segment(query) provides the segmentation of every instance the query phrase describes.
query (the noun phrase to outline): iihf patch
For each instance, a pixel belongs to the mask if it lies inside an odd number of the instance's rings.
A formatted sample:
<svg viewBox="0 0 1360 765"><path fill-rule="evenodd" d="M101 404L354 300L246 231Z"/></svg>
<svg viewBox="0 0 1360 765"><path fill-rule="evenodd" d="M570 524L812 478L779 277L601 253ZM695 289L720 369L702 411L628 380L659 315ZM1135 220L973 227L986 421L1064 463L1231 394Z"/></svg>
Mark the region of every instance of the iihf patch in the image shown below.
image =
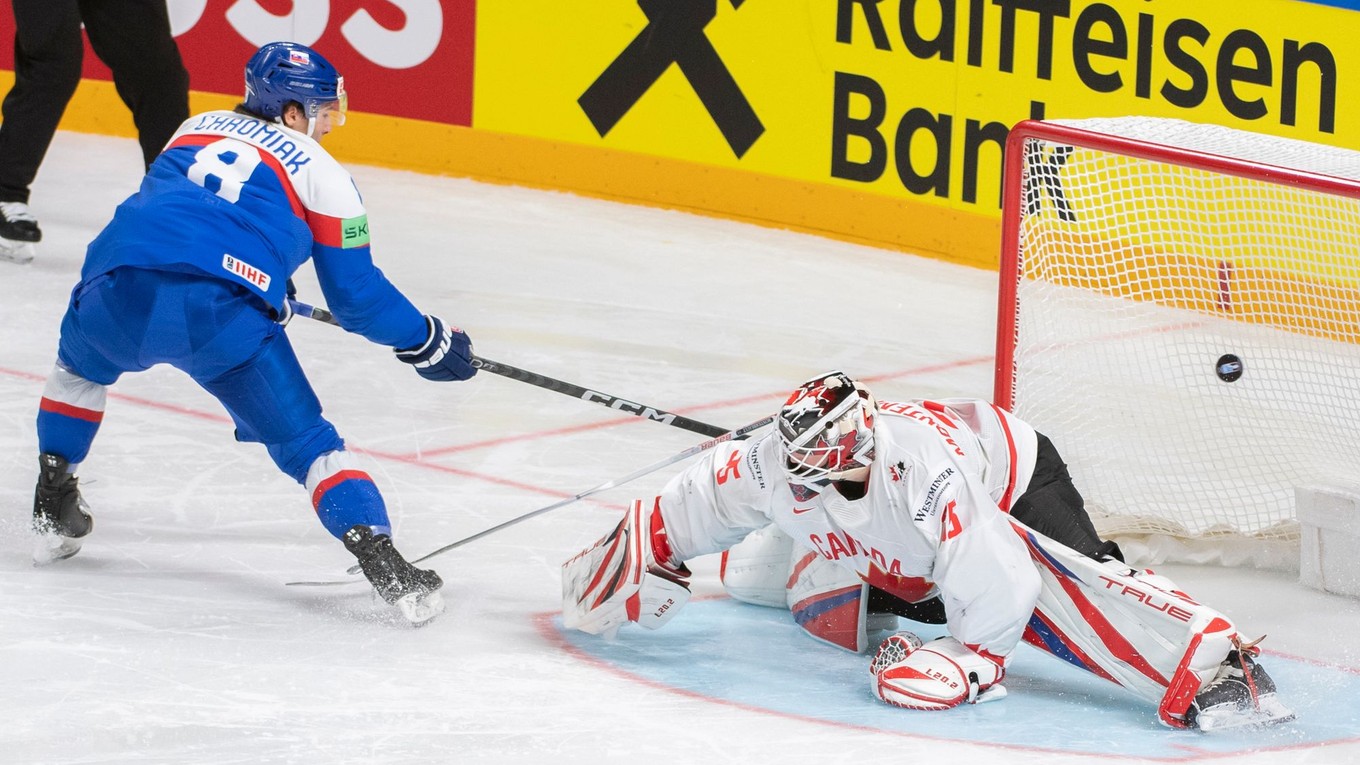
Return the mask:
<svg viewBox="0 0 1360 765"><path fill-rule="evenodd" d="M266 272L240 260L228 253L224 253L222 267L229 272L253 285L262 291L267 293L271 278Z"/></svg>

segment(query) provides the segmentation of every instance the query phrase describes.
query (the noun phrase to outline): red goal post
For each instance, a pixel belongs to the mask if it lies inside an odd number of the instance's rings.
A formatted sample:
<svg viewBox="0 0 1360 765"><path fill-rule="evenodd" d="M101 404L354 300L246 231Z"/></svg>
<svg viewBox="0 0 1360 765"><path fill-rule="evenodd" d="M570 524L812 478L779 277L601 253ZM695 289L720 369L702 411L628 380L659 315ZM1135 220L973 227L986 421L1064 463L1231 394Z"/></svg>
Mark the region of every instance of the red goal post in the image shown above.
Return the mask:
<svg viewBox="0 0 1360 765"><path fill-rule="evenodd" d="M1010 134L1006 151L994 399L1050 437L1064 457L1102 535L1116 538L1144 559L1182 559L1288 567L1298 564L1294 490L1313 485L1360 485L1360 152L1176 120L1138 117L1019 123Z"/></svg>

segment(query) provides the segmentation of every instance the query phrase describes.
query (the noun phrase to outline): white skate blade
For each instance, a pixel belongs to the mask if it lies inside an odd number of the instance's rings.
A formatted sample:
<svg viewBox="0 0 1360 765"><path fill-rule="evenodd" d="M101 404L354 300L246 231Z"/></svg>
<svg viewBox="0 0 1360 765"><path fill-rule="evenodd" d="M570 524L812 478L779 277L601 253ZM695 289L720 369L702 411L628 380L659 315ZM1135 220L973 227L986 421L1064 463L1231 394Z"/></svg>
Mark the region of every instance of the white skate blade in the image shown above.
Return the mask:
<svg viewBox="0 0 1360 765"><path fill-rule="evenodd" d="M26 264L32 261L36 253L36 248L33 243L12 241L0 239L0 259L20 264Z"/></svg>
<svg viewBox="0 0 1360 765"><path fill-rule="evenodd" d="M1198 729L1207 733L1215 733L1230 730L1248 728L1259 728L1288 722L1295 719L1295 713L1280 702L1274 693L1259 697L1259 709L1243 708L1227 705L1202 711L1196 719Z"/></svg>
<svg viewBox="0 0 1360 765"><path fill-rule="evenodd" d="M445 605L439 590L424 595L416 594L410 594L398 599L394 604L408 621L417 626L421 626L445 611Z"/></svg>
<svg viewBox="0 0 1360 765"><path fill-rule="evenodd" d="M35 566L43 566L72 557L80 551L82 544L82 540L78 538L70 538L54 533L39 533L35 542L33 552L33 561Z"/></svg>

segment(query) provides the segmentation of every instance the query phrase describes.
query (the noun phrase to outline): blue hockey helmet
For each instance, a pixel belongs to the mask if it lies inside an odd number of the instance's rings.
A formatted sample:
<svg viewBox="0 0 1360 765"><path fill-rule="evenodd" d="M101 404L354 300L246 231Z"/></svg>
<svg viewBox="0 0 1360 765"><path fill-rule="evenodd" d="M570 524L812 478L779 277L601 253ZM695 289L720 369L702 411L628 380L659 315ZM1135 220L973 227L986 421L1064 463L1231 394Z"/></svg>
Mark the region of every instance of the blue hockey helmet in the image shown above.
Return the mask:
<svg viewBox="0 0 1360 765"><path fill-rule="evenodd" d="M343 124L347 101L343 79L335 68L320 54L306 46L291 42L273 42L262 46L245 65L245 109L269 119L278 119L289 102L298 102L309 119L314 119L328 104L336 109L336 124Z"/></svg>

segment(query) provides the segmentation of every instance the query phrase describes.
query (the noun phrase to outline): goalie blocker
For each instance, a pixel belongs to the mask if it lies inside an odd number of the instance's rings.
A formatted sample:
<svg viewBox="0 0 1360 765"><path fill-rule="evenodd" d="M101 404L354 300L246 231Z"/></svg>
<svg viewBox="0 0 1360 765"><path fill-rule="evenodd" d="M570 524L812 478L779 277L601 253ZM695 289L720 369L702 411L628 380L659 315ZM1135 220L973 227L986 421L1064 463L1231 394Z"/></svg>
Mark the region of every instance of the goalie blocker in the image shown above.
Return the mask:
<svg viewBox="0 0 1360 765"><path fill-rule="evenodd" d="M658 503L645 510L641 500L636 500L613 531L562 566L564 627L613 638L624 624L632 622L648 629L657 629L671 619L689 600L688 580L691 573L683 564L673 561Z"/></svg>

